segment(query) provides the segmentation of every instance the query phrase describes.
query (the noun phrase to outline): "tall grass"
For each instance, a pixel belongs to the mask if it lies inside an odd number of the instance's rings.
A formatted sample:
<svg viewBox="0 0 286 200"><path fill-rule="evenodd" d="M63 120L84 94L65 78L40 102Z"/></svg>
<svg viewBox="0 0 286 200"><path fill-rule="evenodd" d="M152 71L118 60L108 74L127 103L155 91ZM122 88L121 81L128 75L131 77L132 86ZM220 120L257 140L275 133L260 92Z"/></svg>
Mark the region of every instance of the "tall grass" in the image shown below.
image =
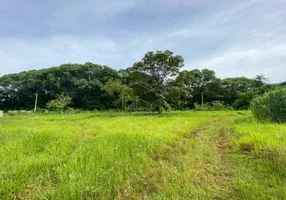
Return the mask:
<svg viewBox="0 0 286 200"><path fill-rule="evenodd" d="M252 101L251 105L251 109L254 115L257 119L262 120L276 122L282 123L286 122L286 88L284 89L277 89L266 93L262 96L258 97Z"/></svg>
<svg viewBox="0 0 286 200"><path fill-rule="evenodd" d="M176 112L157 115L150 113L136 113L130 114L109 112L105 113L30 115L7 116L0 119L0 199L272 199L281 199L285 198L286 174L284 167L286 139L286 125L259 122L245 112L224 111L226 112ZM233 125L233 119L238 119ZM234 132L229 129L231 125Z"/></svg>
<svg viewBox="0 0 286 200"><path fill-rule="evenodd" d="M86 198L101 199L122 199L130 198L137 199L152 193L153 187L143 189L145 178L158 162L157 158L164 157L169 150L176 146L178 141L203 124L214 117L225 115L225 113L203 113L183 112L155 116L143 115L123 116L119 113L96 113L72 115L30 115L5 117L0 120L0 163L1 175L0 182L1 188L0 193L1 199L19 198L26 199L44 198L53 199L82 199ZM179 148L177 154L184 150Z"/></svg>
<svg viewBox="0 0 286 200"><path fill-rule="evenodd" d="M235 166L233 172L234 177L233 182L234 187L237 192L237 199L285 199L286 195L286 169L285 171L286 163L286 124L282 124L267 122L263 122L256 120L252 115L247 115L236 120L232 126L236 137L233 138L232 149L234 153L232 157Z"/></svg>
<svg viewBox="0 0 286 200"><path fill-rule="evenodd" d="M235 143L234 147L239 151L248 153L252 153L258 157L263 157L273 162L277 162L279 164L286 165L286 124L269 123L265 122L263 123L257 120L250 116L248 117L237 120L233 127L234 131L238 133L240 137L233 141Z"/></svg>

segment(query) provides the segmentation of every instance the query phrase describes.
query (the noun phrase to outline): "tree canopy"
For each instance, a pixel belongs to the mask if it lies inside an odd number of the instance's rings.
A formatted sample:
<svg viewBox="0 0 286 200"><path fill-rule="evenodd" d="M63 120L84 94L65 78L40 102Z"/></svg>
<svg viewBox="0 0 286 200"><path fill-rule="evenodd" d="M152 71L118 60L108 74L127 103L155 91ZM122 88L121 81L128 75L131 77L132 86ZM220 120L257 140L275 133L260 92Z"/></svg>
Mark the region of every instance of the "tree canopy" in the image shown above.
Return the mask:
<svg viewBox="0 0 286 200"><path fill-rule="evenodd" d="M135 92L137 96L138 100L142 101L150 105L156 110L160 112L170 107L167 101L167 96L168 94L167 89L169 90L173 88L173 87L167 84L168 80L172 77L178 75L179 71L184 65L184 60L180 55L176 55L172 52L167 50L163 52L161 51L152 52L148 52L141 61L137 62L131 67L127 69L127 72L131 78L131 83L134 85L135 82Z"/></svg>
<svg viewBox="0 0 286 200"><path fill-rule="evenodd" d="M236 109L248 109L253 98L271 89L279 87L286 87L285 82L278 84L268 84L266 76L260 75L253 78L238 77L219 79L214 70L204 69L181 70L184 65L184 60L182 56L175 54L168 50L165 51L147 52L141 60L134 63L131 67L117 71L107 66L98 65L89 62L84 64L64 64L57 67L53 67L46 69L28 71L15 74L11 74L0 77L0 109L9 110L30 110L34 107L35 99L35 95L38 94L38 107L45 109L49 107L51 100L54 104L59 97L69 97L68 107L90 110L96 109L101 110L112 109L162 111L169 109L193 109L195 104L206 104L219 101Z"/></svg>
<svg viewBox="0 0 286 200"><path fill-rule="evenodd" d="M86 63L84 64L64 64L58 67L54 67L47 69L35 70L2 76L0 79L0 85L1 91L0 91L2 107L5 109L29 109L33 108L35 96L35 94L39 94L39 107L45 107L49 101L55 99L57 95L64 94L70 96L72 100L70 106L73 107L87 109L108 109L110 105L105 103L105 97L101 89L108 81L116 80L120 78L117 71L106 66L97 65L92 63Z"/></svg>

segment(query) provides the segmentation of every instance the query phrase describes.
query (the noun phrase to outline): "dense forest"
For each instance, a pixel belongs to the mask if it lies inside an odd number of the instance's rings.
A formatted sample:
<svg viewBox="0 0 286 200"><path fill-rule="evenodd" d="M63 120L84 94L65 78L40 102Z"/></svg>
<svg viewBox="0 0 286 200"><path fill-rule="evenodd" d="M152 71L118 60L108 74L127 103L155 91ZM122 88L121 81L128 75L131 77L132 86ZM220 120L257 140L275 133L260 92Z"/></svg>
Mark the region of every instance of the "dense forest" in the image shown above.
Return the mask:
<svg viewBox="0 0 286 200"><path fill-rule="evenodd" d="M46 69L28 71L15 74L4 75L0 79L0 109L5 110L29 110L33 109L35 102L35 94L38 94L38 108L46 109L48 103L61 96L69 97L69 107L74 108L90 110L106 110L110 109L139 110L152 110L161 111L172 109L191 109L198 105L211 105L215 102L220 102L226 106L230 106L235 109L248 109L251 101L254 97L274 88L281 87L286 87L286 83L269 84L264 76L260 75L253 78L239 77L222 79L218 78L213 70L205 69L181 70L184 65L184 60L181 56L175 55L172 51L166 51L148 52L141 61L134 63L134 65L126 69L117 71L107 66L103 66L95 64L89 62L84 64L64 64L59 66Z"/></svg>

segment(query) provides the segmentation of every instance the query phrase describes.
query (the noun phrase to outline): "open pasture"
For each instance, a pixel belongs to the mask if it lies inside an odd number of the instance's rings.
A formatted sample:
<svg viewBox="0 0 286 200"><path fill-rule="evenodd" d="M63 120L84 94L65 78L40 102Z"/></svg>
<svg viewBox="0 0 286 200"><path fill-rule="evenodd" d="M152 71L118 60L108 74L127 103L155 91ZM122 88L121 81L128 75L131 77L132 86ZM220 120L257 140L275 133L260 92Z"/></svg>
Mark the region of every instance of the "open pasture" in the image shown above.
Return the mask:
<svg viewBox="0 0 286 200"><path fill-rule="evenodd" d="M1 188L0 193L1 199L258 199L282 199L286 196L285 149L286 125L264 124L255 121L248 112L242 112L227 111L225 112L173 112L160 115L141 113L137 113L128 115L120 113L89 113L73 115L65 114L37 115L23 115L0 118L0 180Z"/></svg>

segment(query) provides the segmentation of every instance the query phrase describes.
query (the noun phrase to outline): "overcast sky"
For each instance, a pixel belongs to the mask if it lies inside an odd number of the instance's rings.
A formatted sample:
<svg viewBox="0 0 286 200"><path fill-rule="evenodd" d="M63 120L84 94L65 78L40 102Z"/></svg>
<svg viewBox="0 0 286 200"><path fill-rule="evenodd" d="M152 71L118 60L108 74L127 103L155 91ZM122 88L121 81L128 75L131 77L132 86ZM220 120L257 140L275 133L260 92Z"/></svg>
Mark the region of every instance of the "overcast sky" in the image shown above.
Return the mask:
<svg viewBox="0 0 286 200"><path fill-rule="evenodd" d="M47 1L31 0L0 0L0 75L34 69L46 68L66 63L80 63L91 62L107 65L116 69L126 68L142 58L147 51L168 49L183 56L185 60L185 69L206 68L215 70L218 77L225 77L242 76L253 77L258 74L264 74L273 82L286 81L286 0L280 0L139 0L51 0Z"/></svg>

